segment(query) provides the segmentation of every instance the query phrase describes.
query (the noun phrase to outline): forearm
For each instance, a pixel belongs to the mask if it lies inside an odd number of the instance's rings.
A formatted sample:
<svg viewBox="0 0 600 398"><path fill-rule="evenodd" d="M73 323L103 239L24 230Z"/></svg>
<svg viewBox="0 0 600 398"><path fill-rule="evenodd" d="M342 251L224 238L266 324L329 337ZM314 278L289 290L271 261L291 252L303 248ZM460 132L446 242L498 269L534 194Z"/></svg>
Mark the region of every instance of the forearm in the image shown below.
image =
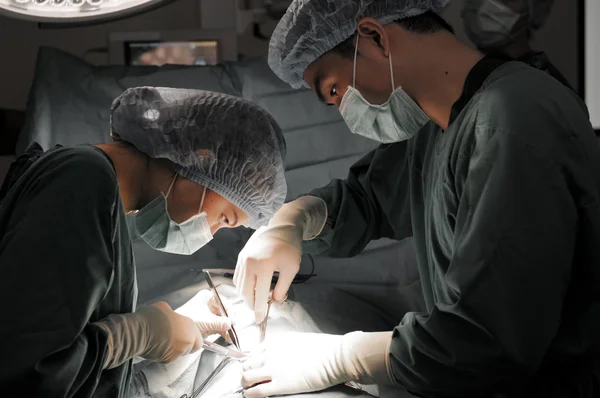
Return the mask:
<svg viewBox="0 0 600 398"><path fill-rule="evenodd" d="M119 366L131 359L138 356L142 357L156 350L161 351L165 351L161 344L167 344L168 338L158 344L152 344L152 333L158 333L158 335L165 335L163 331L152 330L146 319L150 316L160 317L162 316L159 310L153 307L145 307L135 313L125 314L112 314L94 324L100 327L108 333L107 346L107 354L104 363L104 369L111 369ZM160 323L155 322L155 328L160 327Z"/></svg>
<svg viewBox="0 0 600 398"><path fill-rule="evenodd" d="M303 196L295 200L286 204L278 211L270 222L268 226L281 226L292 225L302 229L302 240L312 240L321 233L327 219L327 204L320 198L313 196Z"/></svg>
<svg viewBox="0 0 600 398"><path fill-rule="evenodd" d="M391 371L390 362L389 358L393 332L377 332L373 333L353 332L343 336L341 354L343 358L344 368L344 373L348 375L351 380L367 385L377 384L378 385L388 385L395 384Z"/></svg>
<svg viewBox="0 0 600 398"><path fill-rule="evenodd" d="M93 323L101 328L108 334L107 343L107 352L103 366L104 369L112 369L121 365L134 357L139 356L144 352L146 339L143 338L145 330L138 317L131 316L135 314L112 314L100 321Z"/></svg>

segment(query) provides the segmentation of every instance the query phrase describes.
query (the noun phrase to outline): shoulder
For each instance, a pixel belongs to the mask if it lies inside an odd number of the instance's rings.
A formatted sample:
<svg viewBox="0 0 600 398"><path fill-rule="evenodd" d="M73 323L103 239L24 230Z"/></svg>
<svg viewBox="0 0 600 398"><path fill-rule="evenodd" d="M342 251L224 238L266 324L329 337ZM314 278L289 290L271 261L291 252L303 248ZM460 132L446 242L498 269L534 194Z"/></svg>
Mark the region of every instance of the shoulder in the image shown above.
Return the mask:
<svg viewBox="0 0 600 398"><path fill-rule="evenodd" d="M583 137L584 141L593 135L586 107L578 96L570 89L545 72L533 68L519 62L510 62L499 68L491 75L468 105L461 124L469 133L475 147L480 147L489 143L517 145L522 148L527 148L536 153L550 157L566 145L571 145Z"/></svg>
<svg viewBox="0 0 600 398"><path fill-rule="evenodd" d="M89 200L95 198L100 200L105 197L113 200L118 191L118 184L115 170L109 158L98 147L86 146L67 147L50 150L39 159L24 176L27 181L34 182L38 190L43 190L46 194L55 195L62 198L85 199Z"/></svg>

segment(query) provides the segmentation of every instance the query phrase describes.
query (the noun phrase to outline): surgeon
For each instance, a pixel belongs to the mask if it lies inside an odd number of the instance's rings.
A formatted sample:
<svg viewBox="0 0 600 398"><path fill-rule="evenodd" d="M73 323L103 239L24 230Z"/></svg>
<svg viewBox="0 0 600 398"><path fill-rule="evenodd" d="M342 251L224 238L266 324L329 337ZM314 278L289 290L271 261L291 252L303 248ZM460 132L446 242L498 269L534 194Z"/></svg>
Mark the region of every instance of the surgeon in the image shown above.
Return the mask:
<svg viewBox="0 0 600 398"><path fill-rule="evenodd" d="M554 0L465 0L462 12L464 27L468 37L477 47L481 52L491 54L497 57L519 60L546 71L566 86L570 87L566 79L560 72L548 59L546 55L542 52L532 50L530 43L535 33L544 26L554 4Z"/></svg>
<svg viewBox="0 0 600 398"><path fill-rule="evenodd" d="M310 87L325 104L337 107L351 132L382 143L351 167L346 179L336 180L283 206L266 226L256 231L240 254L234 277L237 288L256 315L256 321L263 320L273 272L280 272L273 294L280 301L298 270L302 251L337 257L357 256L373 239L413 237L427 311L407 313L394 330L374 333L353 332L345 335L300 334L268 345L247 360L242 381L248 398L319 390L348 381L402 388L420 397L598 397L600 392L600 153L586 108L577 95L548 74L523 63L486 56L457 39L437 12L448 2L443 0L294 0L273 33L269 50L269 64L276 75L293 87Z"/></svg>
<svg viewBox="0 0 600 398"><path fill-rule="evenodd" d="M227 330L231 320L210 313L210 295L199 294L196 299L204 300L207 309L195 319L176 314L165 301L137 309L136 269L125 215L131 213L138 233L147 244L159 251L189 256L208 243L219 229L244 225L254 228L264 225L281 206L286 195L283 164L286 145L281 130L272 117L259 107L241 99L212 92L145 87L129 89L113 102L111 116L112 143L54 148L45 152L35 144L13 164L1 190L0 217L0 314L0 397L127 397L134 356L165 364L200 349L206 335Z"/></svg>

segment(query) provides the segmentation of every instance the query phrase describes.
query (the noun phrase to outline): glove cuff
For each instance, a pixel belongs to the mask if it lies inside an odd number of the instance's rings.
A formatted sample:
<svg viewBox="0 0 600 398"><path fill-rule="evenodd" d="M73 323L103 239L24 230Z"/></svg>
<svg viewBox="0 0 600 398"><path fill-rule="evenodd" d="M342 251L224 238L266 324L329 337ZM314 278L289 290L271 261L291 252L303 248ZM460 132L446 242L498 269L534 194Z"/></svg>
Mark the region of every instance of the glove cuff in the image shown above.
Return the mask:
<svg viewBox="0 0 600 398"><path fill-rule="evenodd" d="M109 333L107 344L108 348L104 364L104 369L111 369L121 365L134 357L142 355L145 350L148 339L148 332L142 319L136 314L112 314L97 322L93 323Z"/></svg>
<svg viewBox="0 0 600 398"><path fill-rule="evenodd" d="M299 198L293 202L296 206L298 206L301 219L300 221L303 226L303 240L311 240L317 237L322 231L326 223L328 213L327 204L323 199L313 196L305 196L300 198Z"/></svg>
<svg viewBox="0 0 600 398"><path fill-rule="evenodd" d="M285 204L275 215L269 224L269 229L289 226L301 229L301 235L303 240L311 240L318 236L324 228L327 218L327 206L325 201L315 196L304 196L289 203Z"/></svg>
<svg viewBox="0 0 600 398"><path fill-rule="evenodd" d="M342 350L345 361L345 373L349 376L351 380L362 384L369 385L375 384L382 385L387 385L396 384L390 369L390 363L389 358L392 339L392 332L384 332L366 333L358 331L344 335L342 341Z"/></svg>

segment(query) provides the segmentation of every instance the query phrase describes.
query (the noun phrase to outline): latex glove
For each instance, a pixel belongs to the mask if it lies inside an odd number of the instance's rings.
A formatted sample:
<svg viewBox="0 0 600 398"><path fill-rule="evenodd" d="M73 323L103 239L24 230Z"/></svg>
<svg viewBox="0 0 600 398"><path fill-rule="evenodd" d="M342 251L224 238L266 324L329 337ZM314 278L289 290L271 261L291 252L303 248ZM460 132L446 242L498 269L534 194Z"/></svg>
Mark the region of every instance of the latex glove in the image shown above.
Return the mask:
<svg viewBox="0 0 600 398"><path fill-rule="evenodd" d="M230 329L233 322L234 313L231 305L227 299L221 296L221 299L229 317L225 317L221 312L214 296L210 290L201 290L190 300L182 306L178 308L175 312L188 317L195 321L202 333L203 339L213 334L220 334L231 344L230 339L226 332Z"/></svg>
<svg viewBox="0 0 600 398"><path fill-rule="evenodd" d="M104 363L104 369L110 369L116 367L137 356L156 362L169 363L182 356L199 350L203 343L202 331L192 319L174 312L166 302L159 302L143 308L134 313L126 314L112 314L100 321L93 323L108 332L107 351Z"/></svg>
<svg viewBox="0 0 600 398"><path fill-rule="evenodd" d="M273 300L278 301L283 301L292 282L300 268L303 240L309 240L319 235L327 219L327 205L321 198L305 196L283 206L275 215L267 227L262 227L253 234L239 255L233 279L238 293L255 313L255 322L259 323L264 319L272 280L274 272L279 271L278 281L273 293Z"/></svg>
<svg viewBox="0 0 600 398"><path fill-rule="evenodd" d="M364 333L354 332L342 336L310 333L293 333L282 335L270 341L264 350L253 355L243 363L242 385L245 389L244 397L253 398L304 393L321 390L350 381L354 381L364 384L394 384L389 369L389 350L393 332Z"/></svg>

